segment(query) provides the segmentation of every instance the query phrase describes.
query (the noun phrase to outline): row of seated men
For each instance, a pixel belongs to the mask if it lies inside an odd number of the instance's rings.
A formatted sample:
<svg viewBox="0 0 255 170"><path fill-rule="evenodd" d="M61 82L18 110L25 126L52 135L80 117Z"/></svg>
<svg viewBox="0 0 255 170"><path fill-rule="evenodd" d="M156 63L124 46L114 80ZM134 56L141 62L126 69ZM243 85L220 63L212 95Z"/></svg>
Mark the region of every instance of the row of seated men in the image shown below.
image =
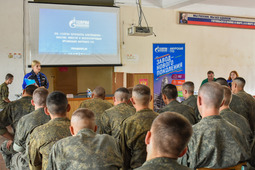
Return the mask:
<svg viewBox="0 0 255 170"><path fill-rule="evenodd" d="M134 86L131 99L127 88L119 88L114 95L114 106L104 100L105 92L102 87L94 88L92 99L86 100L81 104L79 109L74 112L70 121L65 115L70 109L66 95L60 92L49 93L45 88L37 88L31 85L24 90L22 98L7 105L5 109L0 113L0 134L8 139L1 145L1 151L7 168L12 169L96 169L136 169L140 170L155 169L172 169L181 170L201 168L222 168L235 166L239 164L248 162L255 167L254 143L253 139L254 123L255 100L244 91L245 79L238 77L233 81L232 91L227 87L226 80L219 78L216 82L209 82L200 87L197 98L193 94L195 85L191 82L185 82L182 87L185 100L182 104L177 101L177 89L173 84L167 84L162 91L162 98L166 105L157 113L148 108L151 97L150 88L141 84ZM9 125L13 128L14 135L5 128ZM128 104L131 100L132 106Z"/></svg>

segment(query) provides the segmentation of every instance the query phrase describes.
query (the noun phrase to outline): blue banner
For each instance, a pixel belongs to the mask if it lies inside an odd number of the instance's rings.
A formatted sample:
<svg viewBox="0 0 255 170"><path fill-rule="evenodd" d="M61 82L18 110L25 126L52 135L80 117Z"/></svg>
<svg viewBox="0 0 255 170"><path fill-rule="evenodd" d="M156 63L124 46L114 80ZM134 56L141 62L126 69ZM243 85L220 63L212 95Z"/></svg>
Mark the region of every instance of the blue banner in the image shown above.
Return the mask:
<svg viewBox="0 0 255 170"><path fill-rule="evenodd" d="M185 44L153 44L153 63L154 85L154 110L156 111L163 107L165 105L162 99L162 95L161 92L163 87L167 84L173 84L177 86L178 94L179 97L182 97L181 86L185 81Z"/></svg>

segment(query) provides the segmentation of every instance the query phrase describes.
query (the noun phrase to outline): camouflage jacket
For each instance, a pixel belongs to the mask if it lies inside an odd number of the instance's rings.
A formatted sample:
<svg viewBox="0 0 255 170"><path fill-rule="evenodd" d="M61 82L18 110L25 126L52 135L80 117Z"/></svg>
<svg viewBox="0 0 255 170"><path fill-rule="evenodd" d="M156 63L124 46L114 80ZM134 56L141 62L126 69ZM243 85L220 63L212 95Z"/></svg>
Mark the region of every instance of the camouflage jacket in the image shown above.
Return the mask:
<svg viewBox="0 0 255 170"><path fill-rule="evenodd" d="M181 114L189 120L191 124L195 124L196 122L195 114L193 109L190 107L182 104L175 100L172 101L164 107L163 108L159 110L159 113L167 112L167 111L180 113Z"/></svg>
<svg viewBox="0 0 255 170"><path fill-rule="evenodd" d="M34 129L35 128L38 126L42 125L50 121L50 116L46 115L44 111L44 108L39 108L31 113L24 116L20 119L16 128L16 132L15 134L14 141L15 145L20 148L17 152L21 152L25 150L26 148L26 144L29 140L29 136ZM21 149L22 147L23 149L23 150Z"/></svg>
<svg viewBox="0 0 255 170"><path fill-rule="evenodd" d="M248 142L243 134L239 128L233 125L225 120L219 115L214 115L203 118L200 122L193 126L193 134L188 144L188 151L183 157L178 160L181 164L195 169L198 168L214 168L212 169L224 168L234 166L241 162L244 162L250 159L251 154Z"/></svg>
<svg viewBox="0 0 255 170"><path fill-rule="evenodd" d="M242 133L246 136L246 138L250 144L252 143L253 139L253 135L249 125L249 123L244 117L240 115L235 112L234 112L230 109L225 109L221 111L220 114L223 118L232 124L241 129Z"/></svg>
<svg viewBox="0 0 255 170"><path fill-rule="evenodd" d="M134 170L191 170L191 169L182 165L178 164L176 160L174 159L163 157L158 157L160 158L155 158L147 161L140 167Z"/></svg>
<svg viewBox="0 0 255 170"><path fill-rule="evenodd" d="M128 105L129 104L123 103L121 103L107 110L102 114L101 121L101 132L112 136L117 140L119 140L120 131L121 127L121 123L128 117L134 114L135 112L135 108Z"/></svg>
<svg viewBox="0 0 255 170"><path fill-rule="evenodd" d="M241 91L236 94L236 95L243 99L247 105L249 113L249 120L248 120L252 131L254 134L255 128L255 99L249 94L244 91Z"/></svg>
<svg viewBox="0 0 255 170"><path fill-rule="evenodd" d="M201 120L202 118L199 112L197 105L197 100L196 96L192 95L191 96L187 98L187 99L182 102L182 104L189 106L194 110L196 119L197 122Z"/></svg>
<svg viewBox="0 0 255 170"><path fill-rule="evenodd" d="M35 110L31 103L32 97L28 96L25 97L23 97L20 99L12 102L7 105L1 113L0 111L0 135L2 135L7 132L6 126L12 125L11 126L13 129L14 133L15 133L18 122L21 117L30 113Z"/></svg>
<svg viewBox="0 0 255 170"><path fill-rule="evenodd" d="M55 144L53 146L49 157L49 161L48 165L47 170L55 170L59 169L68 170L79 170L77 169L88 170L94 169L101 170L115 170L119 169L122 165L122 160L120 152L117 144L113 137L105 134L101 135L96 133L89 129L81 129L76 136L68 137L59 141Z"/></svg>
<svg viewBox="0 0 255 170"><path fill-rule="evenodd" d="M137 112L133 115L124 120L120 136L120 142L122 155L124 162L123 169L133 169L139 167L145 162L147 153L146 152L145 138L147 131L149 131L151 127L151 125L153 121L158 115L159 114L149 109L144 109Z"/></svg>
<svg viewBox="0 0 255 170"><path fill-rule="evenodd" d="M229 104L230 109L246 118L248 121L249 119L249 112L248 107L244 100L242 98L238 96L233 94L232 97L232 99L230 105Z"/></svg>
<svg viewBox="0 0 255 170"><path fill-rule="evenodd" d="M53 145L59 140L66 137L71 136L69 129L70 123L69 119L67 118L56 118L54 119L49 121L49 122L34 129L30 136L30 140L28 144L28 148L29 166L31 170L40 169L46 170L48 163L48 159L50 151Z"/></svg>
<svg viewBox="0 0 255 170"><path fill-rule="evenodd" d="M4 100L8 99L9 93L9 89L6 83L5 82L1 84L0 87L0 109L4 109L4 108L8 103L4 101Z"/></svg>
<svg viewBox="0 0 255 170"><path fill-rule="evenodd" d="M94 99L89 99L84 101L80 104L79 108L86 108L92 111L95 115L96 120L96 124L98 127L98 131L96 132L100 132L101 130L101 122L100 120L102 115L104 111L112 107L113 105L107 101L105 100L103 100L99 98L92 98Z"/></svg>

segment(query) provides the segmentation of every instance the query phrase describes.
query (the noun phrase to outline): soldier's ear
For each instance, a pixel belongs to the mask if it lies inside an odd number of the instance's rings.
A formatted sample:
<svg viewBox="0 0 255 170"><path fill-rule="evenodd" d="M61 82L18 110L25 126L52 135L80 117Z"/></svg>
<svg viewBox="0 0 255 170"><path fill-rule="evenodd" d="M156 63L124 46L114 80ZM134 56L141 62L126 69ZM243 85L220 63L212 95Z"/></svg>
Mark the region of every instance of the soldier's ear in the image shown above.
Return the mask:
<svg viewBox="0 0 255 170"><path fill-rule="evenodd" d="M72 136L74 136L74 130L72 126L69 126L69 129Z"/></svg>
<svg viewBox="0 0 255 170"><path fill-rule="evenodd" d="M46 115L50 115L50 114L47 107L44 107L44 111Z"/></svg>
<svg viewBox="0 0 255 170"><path fill-rule="evenodd" d="M34 107L35 105L34 100L32 98L31 103Z"/></svg>
<svg viewBox="0 0 255 170"><path fill-rule="evenodd" d="M70 104L68 104L67 107L66 111L69 112L71 108Z"/></svg>
<svg viewBox="0 0 255 170"><path fill-rule="evenodd" d="M186 155L186 153L188 149L187 145L181 153L180 153L178 157L182 157L185 153Z"/></svg>
<svg viewBox="0 0 255 170"><path fill-rule="evenodd" d="M135 105L136 104L134 99L133 98L132 96L130 99L130 100L133 105Z"/></svg>
<svg viewBox="0 0 255 170"><path fill-rule="evenodd" d="M145 138L145 143L146 145L150 144L151 137L151 133L152 132L148 131Z"/></svg>
<svg viewBox="0 0 255 170"><path fill-rule="evenodd" d="M97 127L98 129L97 125L95 125L94 130L94 132L97 132Z"/></svg>
<svg viewBox="0 0 255 170"><path fill-rule="evenodd" d="M152 99L152 94L150 97L150 103Z"/></svg>

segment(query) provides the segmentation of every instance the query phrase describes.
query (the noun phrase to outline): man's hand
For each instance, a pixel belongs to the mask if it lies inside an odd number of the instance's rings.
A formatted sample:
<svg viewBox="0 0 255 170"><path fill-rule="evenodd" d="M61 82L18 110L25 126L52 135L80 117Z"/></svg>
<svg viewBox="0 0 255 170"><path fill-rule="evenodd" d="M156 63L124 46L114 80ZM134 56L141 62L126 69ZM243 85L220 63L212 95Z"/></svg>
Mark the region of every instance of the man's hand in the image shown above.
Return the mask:
<svg viewBox="0 0 255 170"><path fill-rule="evenodd" d="M7 149L10 150L10 146L12 145L13 141L14 140L9 140L7 143Z"/></svg>

